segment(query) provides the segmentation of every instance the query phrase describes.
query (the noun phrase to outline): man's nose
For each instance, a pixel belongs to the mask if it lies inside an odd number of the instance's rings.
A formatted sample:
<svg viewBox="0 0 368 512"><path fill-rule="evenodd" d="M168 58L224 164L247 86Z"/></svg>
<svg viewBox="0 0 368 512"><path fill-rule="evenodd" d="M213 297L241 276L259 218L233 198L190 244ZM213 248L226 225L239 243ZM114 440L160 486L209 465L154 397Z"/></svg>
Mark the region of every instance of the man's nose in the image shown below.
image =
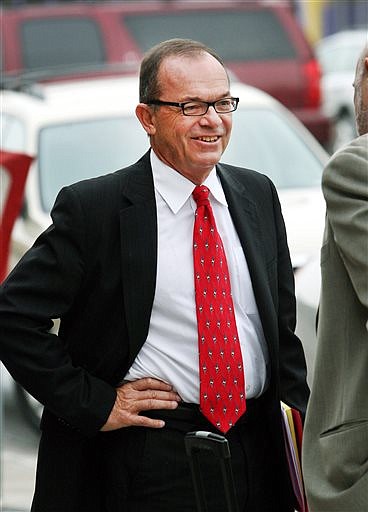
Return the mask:
<svg viewBox="0 0 368 512"><path fill-rule="evenodd" d="M222 123L222 119L220 115L216 112L215 107L211 105L203 116L201 116L201 120L204 124L209 123L219 125Z"/></svg>

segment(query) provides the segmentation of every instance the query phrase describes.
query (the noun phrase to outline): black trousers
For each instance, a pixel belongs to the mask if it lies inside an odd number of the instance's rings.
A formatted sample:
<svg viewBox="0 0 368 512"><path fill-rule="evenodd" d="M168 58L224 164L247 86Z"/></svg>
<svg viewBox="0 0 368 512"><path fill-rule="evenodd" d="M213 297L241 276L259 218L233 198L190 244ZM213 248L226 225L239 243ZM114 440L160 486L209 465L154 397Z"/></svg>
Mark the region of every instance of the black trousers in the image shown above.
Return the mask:
<svg viewBox="0 0 368 512"><path fill-rule="evenodd" d="M199 412L198 406L183 405L173 411L157 411L149 415L165 419L167 425L161 429L151 429L134 427L101 433L92 438L87 438L62 426L52 415L47 414L43 421L43 430L40 443L35 493L31 512L196 512L194 489L184 443L185 432L203 430L219 433ZM283 456L284 448L274 439L275 425L269 423L270 402L265 397L255 400L247 400L247 411L239 421L227 434L231 452L234 477L241 512L293 512L294 502ZM201 460L208 499L208 512L227 512L219 466L216 460L206 453Z"/></svg>
<svg viewBox="0 0 368 512"><path fill-rule="evenodd" d="M105 501L104 505L107 512L196 512L193 484L184 444L184 436L187 431L204 430L220 433L199 413L198 408L184 405L175 411L158 411L150 415L165 419L167 425L162 429L130 428L103 434L103 459L102 470L106 487L104 491ZM238 500L241 512L286 512L294 510L292 505L288 506L288 498L281 495L281 489L286 486L280 485L281 471L273 451L269 426L265 420L262 410L262 400L250 400L247 411L241 420L226 435L229 442L232 458L232 465ZM226 512L226 505L219 464L211 454L205 453L201 460L204 477L209 512Z"/></svg>

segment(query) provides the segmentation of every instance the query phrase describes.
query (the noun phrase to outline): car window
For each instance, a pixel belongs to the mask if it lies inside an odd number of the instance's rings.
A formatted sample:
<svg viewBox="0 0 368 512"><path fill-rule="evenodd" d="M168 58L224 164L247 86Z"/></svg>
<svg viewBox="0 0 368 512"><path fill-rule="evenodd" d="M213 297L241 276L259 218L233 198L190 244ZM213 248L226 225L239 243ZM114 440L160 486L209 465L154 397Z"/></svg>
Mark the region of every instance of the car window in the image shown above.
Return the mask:
<svg viewBox="0 0 368 512"><path fill-rule="evenodd" d="M56 125L43 128L40 133L38 158L41 201L45 212L50 211L59 190L64 186L80 180L110 172L131 164L139 158L149 147L149 141L137 119L133 117L114 118ZM233 117L233 130L231 140L222 158L222 162L254 169L268 175L279 189L288 188L313 187L320 186L322 170L322 164L295 130L295 126L289 124L284 117L269 109L255 109L239 109Z"/></svg>
<svg viewBox="0 0 368 512"><path fill-rule="evenodd" d="M148 137L135 117L125 117L84 121L71 124L55 125L43 128L40 133L39 144L39 174L41 201L44 211L50 211L57 194L62 187L80 180L100 175L104 173L113 171L131 164L139 158L149 147Z"/></svg>
<svg viewBox="0 0 368 512"><path fill-rule="evenodd" d="M288 123L285 118L275 111L268 109L238 109L233 116L233 129L229 145L222 158L222 162L254 169L269 176L278 189L287 189L305 187L319 187L321 182L322 163L308 147L300 134L295 130L295 126Z"/></svg>
<svg viewBox="0 0 368 512"><path fill-rule="evenodd" d="M102 63L106 60L100 32L98 27L92 20L67 17L54 19L47 18L43 19L33 19L25 21L21 27L21 35L23 58L23 68L30 70L77 64L95 64Z"/></svg>
<svg viewBox="0 0 368 512"><path fill-rule="evenodd" d="M7 201L11 184L11 179L9 174L6 170L6 169L1 166L0 167L0 184L1 182L0 191L0 220L2 219L5 208Z"/></svg>
<svg viewBox="0 0 368 512"><path fill-rule="evenodd" d="M242 11L202 11L197 11L156 14L125 15L121 20L143 51L147 51L151 47L162 40L179 37L189 38L201 41L218 52L225 61L263 60L274 59L290 59L295 58L295 50L288 37L275 14L268 10Z"/></svg>
<svg viewBox="0 0 368 512"><path fill-rule="evenodd" d="M2 112L1 116L0 131L1 148L8 151L17 152L25 152L25 128L23 122L19 119L14 116L10 115L6 113Z"/></svg>

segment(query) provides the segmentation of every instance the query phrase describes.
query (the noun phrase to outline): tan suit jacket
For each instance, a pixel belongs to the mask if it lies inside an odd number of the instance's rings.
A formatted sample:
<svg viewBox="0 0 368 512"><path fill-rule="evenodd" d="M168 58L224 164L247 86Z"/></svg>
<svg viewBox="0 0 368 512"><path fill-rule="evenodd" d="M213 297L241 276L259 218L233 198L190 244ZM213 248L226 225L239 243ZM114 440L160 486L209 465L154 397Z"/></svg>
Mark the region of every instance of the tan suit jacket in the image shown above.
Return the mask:
<svg viewBox="0 0 368 512"><path fill-rule="evenodd" d="M302 460L306 489L310 512L366 512L368 508L368 280L368 133L354 140L332 156L324 172L322 185L327 207L326 225L321 256L322 285L319 316L317 352L311 398L308 406L305 427Z"/></svg>

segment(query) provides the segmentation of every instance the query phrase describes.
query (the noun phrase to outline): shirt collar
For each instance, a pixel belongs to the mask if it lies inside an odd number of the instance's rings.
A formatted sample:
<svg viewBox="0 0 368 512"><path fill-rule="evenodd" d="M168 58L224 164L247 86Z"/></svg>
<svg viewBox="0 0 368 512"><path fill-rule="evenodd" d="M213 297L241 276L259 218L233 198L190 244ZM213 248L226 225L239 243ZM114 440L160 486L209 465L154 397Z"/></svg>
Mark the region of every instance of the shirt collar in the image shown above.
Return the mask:
<svg viewBox="0 0 368 512"><path fill-rule="evenodd" d="M191 181L175 170L168 166L157 157L153 150L151 150L151 164L155 189L156 189L173 212L175 214L180 210L186 201L190 198L195 186ZM214 167L206 179L203 184L209 188L212 198L221 204L227 207L227 202L219 179L216 173L216 168Z"/></svg>

